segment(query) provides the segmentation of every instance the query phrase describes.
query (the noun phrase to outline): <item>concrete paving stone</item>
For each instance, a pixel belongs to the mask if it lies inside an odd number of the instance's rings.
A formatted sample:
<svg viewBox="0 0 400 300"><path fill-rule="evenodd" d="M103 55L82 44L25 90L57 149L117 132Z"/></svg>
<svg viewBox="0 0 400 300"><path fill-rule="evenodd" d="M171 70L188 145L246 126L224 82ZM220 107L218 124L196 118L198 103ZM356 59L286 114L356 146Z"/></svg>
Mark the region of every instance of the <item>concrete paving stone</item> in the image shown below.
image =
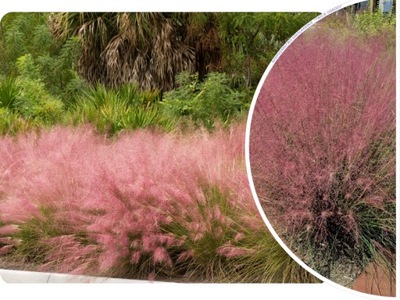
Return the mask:
<svg viewBox="0 0 400 300"><path fill-rule="evenodd" d="M101 277L86 276L52 273L36 272L26 271L12 270L0 269L0 273L1 279L7 283L142 283L162 283L160 282L152 282L144 280L135 280L115 278Z"/></svg>

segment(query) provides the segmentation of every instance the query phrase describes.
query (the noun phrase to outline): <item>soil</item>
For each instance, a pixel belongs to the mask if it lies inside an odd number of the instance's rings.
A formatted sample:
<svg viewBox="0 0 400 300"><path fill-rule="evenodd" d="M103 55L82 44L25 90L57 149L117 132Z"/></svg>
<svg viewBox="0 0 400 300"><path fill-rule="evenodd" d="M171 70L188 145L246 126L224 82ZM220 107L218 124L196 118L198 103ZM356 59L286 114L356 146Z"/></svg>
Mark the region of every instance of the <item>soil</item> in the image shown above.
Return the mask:
<svg viewBox="0 0 400 300"><path fill-rule="evenodd" d="M344 256L340 257L334 261L327 262L326 257L325 258L326 253L322 252L315 253L311 260L306 259L307 255L299 254L300 252L295 251L296 255L301 259L314 270L326 278L336 283L345 287L352 288L353 283L362 272L363 270L356 264L348 258ZM310 262L312 259L313 263Z"/></svg>
<svg viewBox="0 0 400 300"><path fill-rule="evenodd" d="M362 269L358 267L358 266L348 259L346 258L341 258L331 267L330 276L330 280L345 287L352 288L352 286L357 277L362 273Z"/></svg>
<svg viewBox="0 0 400 300"><path fill-rule="evenodd" d="M371 263L364 268L363 269L348 258L343 256L333 262L323 264L322 262L326 261L325 254L327 254L322 251L311 257L315 265L309 264L309 266L321 275L340 285L363 293L382 296L395 297L396 290L395 292L396 283L395 274L390 272L383 262L379 262ZM294 251L299 258L303 258L307 255L299 255L298 251ZM307 259L302 260L307 264ZM291 246L292 249L296 247ZM315 267L316 264L318 268Z"/></svg>

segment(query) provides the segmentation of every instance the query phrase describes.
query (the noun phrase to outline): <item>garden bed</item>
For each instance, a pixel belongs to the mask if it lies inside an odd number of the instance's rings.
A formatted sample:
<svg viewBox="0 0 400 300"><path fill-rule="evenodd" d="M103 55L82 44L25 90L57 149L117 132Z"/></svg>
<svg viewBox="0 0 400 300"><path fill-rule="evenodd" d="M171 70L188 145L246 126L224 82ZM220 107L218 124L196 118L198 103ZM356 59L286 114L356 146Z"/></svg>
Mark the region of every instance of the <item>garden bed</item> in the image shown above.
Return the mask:
<svg viewBox="0 0 400 300"><path fill-rule="evenodd" d="M14 267L38 267L38 271L135 279L174 280L193 282L313 282L318 281L290 258L271 236L258 213L251 195L244 164L244 123L225 129L217 130L212 133L202 131L180 134L141 130L132 131L111 139L97 134L89 127L68 128L60 127L0 139L0 157L3 162L0 166L0 250Z"/></svg>

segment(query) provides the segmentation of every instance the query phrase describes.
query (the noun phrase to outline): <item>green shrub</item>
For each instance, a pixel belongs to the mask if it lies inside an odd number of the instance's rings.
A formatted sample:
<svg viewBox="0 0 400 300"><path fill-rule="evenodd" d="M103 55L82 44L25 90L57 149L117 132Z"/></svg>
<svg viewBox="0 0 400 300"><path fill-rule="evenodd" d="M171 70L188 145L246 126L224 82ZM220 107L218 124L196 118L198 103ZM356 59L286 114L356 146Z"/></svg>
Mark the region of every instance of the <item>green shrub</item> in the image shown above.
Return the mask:
<svg viewBox="0 0 400 300"><path fill-rule="evenodd" d="M39 69L33 58L29 53L18 58L17 65L19 75L16 80L16 84L18 91L15 101L15 111L21 114L26 120L36 120L49 125L57 123L60 119L63 112L64 105L62 101L48 92L40 74Z"/></svg>
<svg viewBox="0 0 400 300"><path fill-rule="evenodd" d="M17 82L19 89L18 97L16 101L16 109L26 120L36 120L44 123L50 125L57 123L61 118L63 111L63 102L59 99L49 94L46 90L43 81L19 78Z"/></svg>
<svg viewBox="0 0 400 300"><path fill-rule="evenodd" d="M234 91L229 85L229 81L225 73L210 73L203 83L199 81L197 75L191 75L186 71L177 76L176 80L179 85L177 89L167 92L164 96L163 106L166 113L172 116L178 116L180 117L187 116L197 125L202 125L209 129L214 128L216 122L221 122L226 125L233 119L241 114L241 112L248 109L248 103L244 92Z"/></svg>
<svg viewBox="0 0 400 300"><path fill-rule="evenodd" d="M42 39L34 39L35 34L40 32L36 29L40 27L43 29L42 25L46 23L46 21L43 14L31 13L9 13L2 18L1 23L1 30L2 48L0 54L3 68L0 71L3 74L7 76L12 76L16 74L16 64L17 58L25 54L30 53L35 56L39 53L48 51L49 42L45 43ZM35 44L35 42L41 40L41 44Z"/></svg>
<svg viewBox="0 0 400 300"><path fill-rule="evenodd" d="M63 104L61 100L49 94L40 78L34 78L38 76L37 69L30 55L26 55L18 59L18 67L20 71L20 75L15 79L11 77L0 80L0 134L15 134L22 131L42 125L51 125L59 122L61 116L63 111Z"/></svg>
<svg viewBox="0 0 400 300"><path fill-rule="evenodd" d="M51 94L60 98L65 102L73 101L75 96L84 85L84 81L80 78L75 70L81 48L81 43L79 37L75 36L68 39L61 43L55 39L51 31L48 21L48 14L44 13L12 13L5 16L2 21L1 28L1 38L5 40L0 49L0 59L3 68L0 73L6 76L15 76L20 75L34 80L40 79L45 85L47 91Z"/></svg>
<svg viewBox="0 0 400 300"><path fill-rule="evenodd" d="M158 102L156 101L159 97L159 93L155 91L141 92L135 85L126 85L118 90L108 89L102 85L98 85L95 87L89 88L84 91L81 96L78 96L75 104L70 109L63 121L68 124L72 123L75 125L86 123L90 123L94 125L99 132L106 133L112 135L127 129L131 130L139 128L156 127L160 127L165 130L169 131L173 129L174 120L164 116L157 106Z"/></svg>
<svg viewBox="0 0 400 300"><path fill-rule="evenodd" d="M26 79L37 80L41 80L40 71L39 73L39 68L36 64L31 54L25 54L18 58L16 62L19 77L20 76L21 76Z"/></svg>
<svg viewBox="0 0 400 300"><path fill-rule="evenodd" d="M5 107L0 107L0 134L2 135L11 134L13 135L26 130L32 127L33 127L33 123L30 123L26 121L18 114Z"/></svg>
<svg viewBox="0 0 400 300"><path fill-rule="evenodd" d="M368 34L374 34L381 33L385 31L390 31L394 33L396 26L396 18L395 14L384 15L380 12L371 13L366 12L362 13L356 14L352 20L353 26L357 30L361 33Z"/></svg>
<svg viewBox="0 0 400 300"><path fill-rule="evenodd" d="M218 27L222 50L221 69L228 74L235 86L247 89L251 89L255 88L262 76L270 61L288 39L300 29L300 28L318 15L315 13L273 13L229 12L218 14Z"/></svg>

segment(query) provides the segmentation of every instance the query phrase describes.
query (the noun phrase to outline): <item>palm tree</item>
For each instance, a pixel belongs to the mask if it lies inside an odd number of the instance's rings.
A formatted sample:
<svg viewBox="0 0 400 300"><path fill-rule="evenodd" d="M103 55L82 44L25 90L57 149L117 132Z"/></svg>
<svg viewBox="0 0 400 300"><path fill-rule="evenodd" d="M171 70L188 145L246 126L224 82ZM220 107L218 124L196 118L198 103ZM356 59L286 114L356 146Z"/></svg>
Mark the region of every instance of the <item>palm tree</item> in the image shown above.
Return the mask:
<svg viewBox="0 0 400 300"><path fill-rule="evenodd" d="M158 89L163 91L173 88L175 75L184 70L194 71L196 62L194 49L185 42L182 34L185 30L182 22L167 13L54 13L49 16L49 24L53 34L62 41L73 35L79 35L82 45L82 49L78 65L78 69L83 77L92 84L99 83L115 87L128 82L136 82L141 89Z"/></svg>
<svg viewBox="0 0 400 300"><path fill-rule="evenodd" d="M62 42L72 36L79 36L82 46L78 67L80 74L91 84L101 83L114 88L128 82L135 82L141 90L156 89L166 91L175 87L174 76L183 71L197 72L201 81L207 73L214 71L226 71L239 86L244 79L247 89L255 85L270 60L284 41L315 16L311 14L253 13L86 13L54 13L49 15L49 25L54 35Z"/></svg>

